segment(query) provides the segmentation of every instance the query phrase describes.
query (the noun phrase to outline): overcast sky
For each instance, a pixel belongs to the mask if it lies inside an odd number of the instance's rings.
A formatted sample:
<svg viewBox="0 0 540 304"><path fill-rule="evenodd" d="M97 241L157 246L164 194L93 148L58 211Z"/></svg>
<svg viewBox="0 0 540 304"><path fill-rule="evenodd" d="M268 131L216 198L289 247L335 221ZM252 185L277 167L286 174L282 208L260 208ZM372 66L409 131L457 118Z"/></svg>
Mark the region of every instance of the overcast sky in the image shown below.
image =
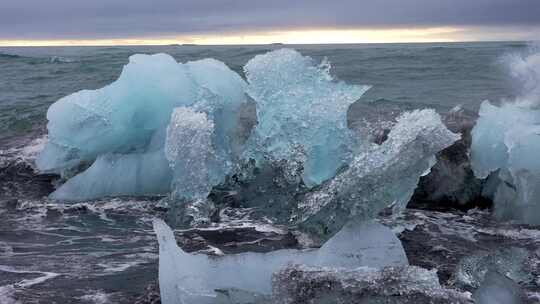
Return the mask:
<svg viewBox="0 0 540 304"><path fill-rule="evenodd" d="M525 31L540 28L540 0L373 0L369 1L293 0L226 0L222 1L198 0L0 0L0 39L7 40L28 39L101 39L203 34L228 34L232 33L319 28L331 29L435 27L449 26L454 27L482 27L495 34L499 28L508 31Z"/></svg>

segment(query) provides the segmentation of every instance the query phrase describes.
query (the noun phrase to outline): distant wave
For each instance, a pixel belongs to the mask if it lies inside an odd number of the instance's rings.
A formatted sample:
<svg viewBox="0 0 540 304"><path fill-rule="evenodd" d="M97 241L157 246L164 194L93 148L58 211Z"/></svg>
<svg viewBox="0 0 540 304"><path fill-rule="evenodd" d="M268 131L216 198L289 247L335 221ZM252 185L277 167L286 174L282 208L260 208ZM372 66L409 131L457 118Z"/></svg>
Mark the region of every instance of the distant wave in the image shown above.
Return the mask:
<svg viewBox="0 0 540 304"><path fill-rule="evenodd" d="M4 53L0 52L0 60L4 59L5 60L14 60L16 59L29 61L29 63L34 64L41 64L45 63L54 64L73 63L79 61L76 59L67 57L59 56L36 57L32 56L23 56L15 54Z"/></svg>
<svg viewBox="0 0 540 304"><path fill-rule="evenodd" d="M49 58L49 63L72 63L78 61L75 59L66 57L58 56L53 56Z"/></svg>
<svg viewBox="0 0 540 304"><path fill-rule="evenodd" d="M0 52L0 59L7 59L22 58L22 56L13 54L3 53Z"/></svg>

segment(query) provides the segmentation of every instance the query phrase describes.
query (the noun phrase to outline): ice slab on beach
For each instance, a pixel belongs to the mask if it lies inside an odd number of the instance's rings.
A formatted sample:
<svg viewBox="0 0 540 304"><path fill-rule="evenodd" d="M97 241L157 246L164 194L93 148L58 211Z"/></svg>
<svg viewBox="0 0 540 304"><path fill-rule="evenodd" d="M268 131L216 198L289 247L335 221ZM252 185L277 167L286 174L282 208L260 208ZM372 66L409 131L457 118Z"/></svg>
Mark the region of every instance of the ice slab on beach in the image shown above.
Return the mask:
<svg viewBox="0 0 540 304"><path fill-rule="evenodd" d="M523 93L512 102L504 102L499 106L494 105L486 100L481 106L478 120L472 132L472 143L471 148L472 164L476 177L486 178L490 173L496 176L489 178L500 180L490 192L494 201L496 218L507 220L513 220L520 223L531 224L540 224L540 163L537 156L540 148L540 81L540 52L526 57L513 57L510 64L512 75L524 84Z"/></svg>
<svg viewBox="0 0 540 304"><path fill-rule="evenodd" d="M281 49L254 57L248 62L244 68L248 83L248 94L256 101L258 122L248 143L247 156L252 157L260 163L285 160L299 163L303 168L302 178L305 184L311 187L319 184L333 177L339 168L347 163L356 144L351 131L347 127L347 111L350 105L361 97L369 86L349 85L334 79L329 73L330 65L325 61L318 66L311 57L302 56L299 52L289 49Z"/></svg>
<svg viewBox="0 0 540 304"><path fill-rule="evenodd" d="M397 211L405 208L417 185L420 177L428 173L430 169L435 163L435 154L452 144L461 136L448 130L441 121L440 116L433 110L416 110L411 112L406 112L397 118L397 122L388 135L388 139L381 145L375 145L369 150L356 155L347 169L315 191L308 193L298 207L294 219L301 229L321 238L326 239L341 229L342 225L351 219L367 219L375 217L382 210L391 206Z"/></svg>
<svg viewBox="0 0 540 304"><path fill-rule="evenodd" d="M272 275L289 264L303 264L312 266L335 267L349 267L354 268L364 266L376 267L395 266L405 266L409 264L399 240L390 229L375 222L352 223L330 240L321 249L301 250L284 249L266 253L255 253L251 252L217 257L211 257L200 254L188 254L178 247L173 232L163 221L156 219L153 224L159 243L159 282L162 302L166 304L189 303L219 303L216 291L223 290L241 290L255 294L270 295L272 291Z"/></svg>

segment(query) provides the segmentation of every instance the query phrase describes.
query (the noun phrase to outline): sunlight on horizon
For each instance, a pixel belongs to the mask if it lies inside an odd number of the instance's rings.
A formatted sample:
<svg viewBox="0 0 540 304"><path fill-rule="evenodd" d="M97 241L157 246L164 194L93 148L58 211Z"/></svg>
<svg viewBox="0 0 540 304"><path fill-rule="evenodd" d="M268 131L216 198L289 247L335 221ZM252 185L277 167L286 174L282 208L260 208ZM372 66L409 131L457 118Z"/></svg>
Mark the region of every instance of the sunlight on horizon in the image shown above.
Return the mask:
<svg viewBox="0 0 540 304"><path fill-rule="evenodd" d="M326 44L349 43L395 43L418 42L452 42L459 41L459 34L464 29L452 27L432 27L434 28L388 29L316 29L235 33L213 34L184 35L119 39L65 39L43 40L0 40L0 46L67 46L71 45L84 46L138 45L198 44L203 45L240 45L277 43L292 44Z"/></svg>

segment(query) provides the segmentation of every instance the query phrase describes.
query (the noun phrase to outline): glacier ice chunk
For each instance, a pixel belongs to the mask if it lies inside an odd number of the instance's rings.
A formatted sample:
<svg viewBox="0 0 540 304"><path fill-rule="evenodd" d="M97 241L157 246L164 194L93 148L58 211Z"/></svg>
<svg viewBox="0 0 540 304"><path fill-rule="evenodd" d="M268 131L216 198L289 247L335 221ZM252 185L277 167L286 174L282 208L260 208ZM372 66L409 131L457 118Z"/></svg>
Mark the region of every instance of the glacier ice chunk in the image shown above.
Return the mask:
<svg viewBox="0 0 540 304"><path fill-rule="evenodd" d="M244 68L248 83L248 94L257 102L257 115L258 123L248 141L247 156L261 162L295 161L303 166L302 180L309 188L333 177L339 168L347 163L351 157L350 152L356 147L352 133L347 127L347 111L350 105L362 96L369 86L348 85L343 82L335 81L329 72L330 65L325 61L320 65L316 65L314 60L290 49L280 49L262 55L258 55L249 61Z"/></svg>
<svg viewBox="0 0 540 304"><path fill-rule="evenodd" d="M151 138L155 131L166 126L169 120L172 109L177 106L193 104L196 100L198 87L185 66L176 62L171 56L163 54L153 55L132 55L117 80L109 85L97 90L83 90L60 99L49 107L47 114L48 142L44 150L37 159L37 165L43 171L60 173L64 170L75 166L84 161L91 162L100 155L108 153L123 153L144 148Z"/></svg>
<svg viewBox="0 0 540 304"><path fill-rule="evenodd" d="M416 110L411 112L407 112L398 117L397 122L388 135L388 139L382 145L374 145L371 149L358 154L352 161L347 169L315 191L308 193L298 206L294 219L301 229L313 235L326 239L341 229L342 225L351 219L368 219L374 217L385 208L392 206L397 211L405 208L417 185L420 177L428 173L430 169L435 163L435 154L449 146L459 139L460 135L451 132L444 126L439 115L433 110Z"/></svg>
<svg viewBox="0 0 540 304"><path fill-rule="evenodd" d="M339 233L320 249L306 250L283 249L267 253L256 253L250 252L219 257L211 257L200 254L188 254L178 247L173 232L163 221L156 219L153 224L159 243L159 280L162 303L166 304L189 303L217 303L216 290L239 290L266 295L270 295L272 290L272 274L289 264L304 264L314 266L339 267L355 267L365 266L376 267L409 265L406 256L397 238L390 229L375 222L352 223Z"/></svg>
<svg viewBox="0 0 540 304"><path fill-rule="evenodd" d="M165 150L166 133L174 108L191 107L197 112L204 113L213 124L212 145L207 147L222 157L237 159L240 148L235 146L240 106L246 102L245 91L246 84L239 75L217 60L208 59L181 64L167 54L133 55L117 80L106 87L96 90L84 90L60 99L49 108L47 115L48 121L48 142L36 161L38 167L41 171L59 173L67 177L81 166L92 164L88 169L70 180L53 194L53 199L78 200L114 195L131 195L165 193L170 191L172 171L166 165ZM180 168L176 161L172 168L176 177L176 185L184 191L189 185L179 185Z"/></svg>
<svg viewBox="0 0 540 304"><path fill-rule="evenodd" d="M512 102L504 102L501 106L496 106L486 101L481 105L479 118L472 132L471 156L473 169L477 177L484 178L493 173L500 183L489 183L496 186L489 193L493 196L495 216L503 220L512 220L520 223L531 224L540 224L540 163L537 158L537 152L540 147L540 81L540 52L525 57L513 56L510 64L512 75L524 84L523 93Z"/></svg>

